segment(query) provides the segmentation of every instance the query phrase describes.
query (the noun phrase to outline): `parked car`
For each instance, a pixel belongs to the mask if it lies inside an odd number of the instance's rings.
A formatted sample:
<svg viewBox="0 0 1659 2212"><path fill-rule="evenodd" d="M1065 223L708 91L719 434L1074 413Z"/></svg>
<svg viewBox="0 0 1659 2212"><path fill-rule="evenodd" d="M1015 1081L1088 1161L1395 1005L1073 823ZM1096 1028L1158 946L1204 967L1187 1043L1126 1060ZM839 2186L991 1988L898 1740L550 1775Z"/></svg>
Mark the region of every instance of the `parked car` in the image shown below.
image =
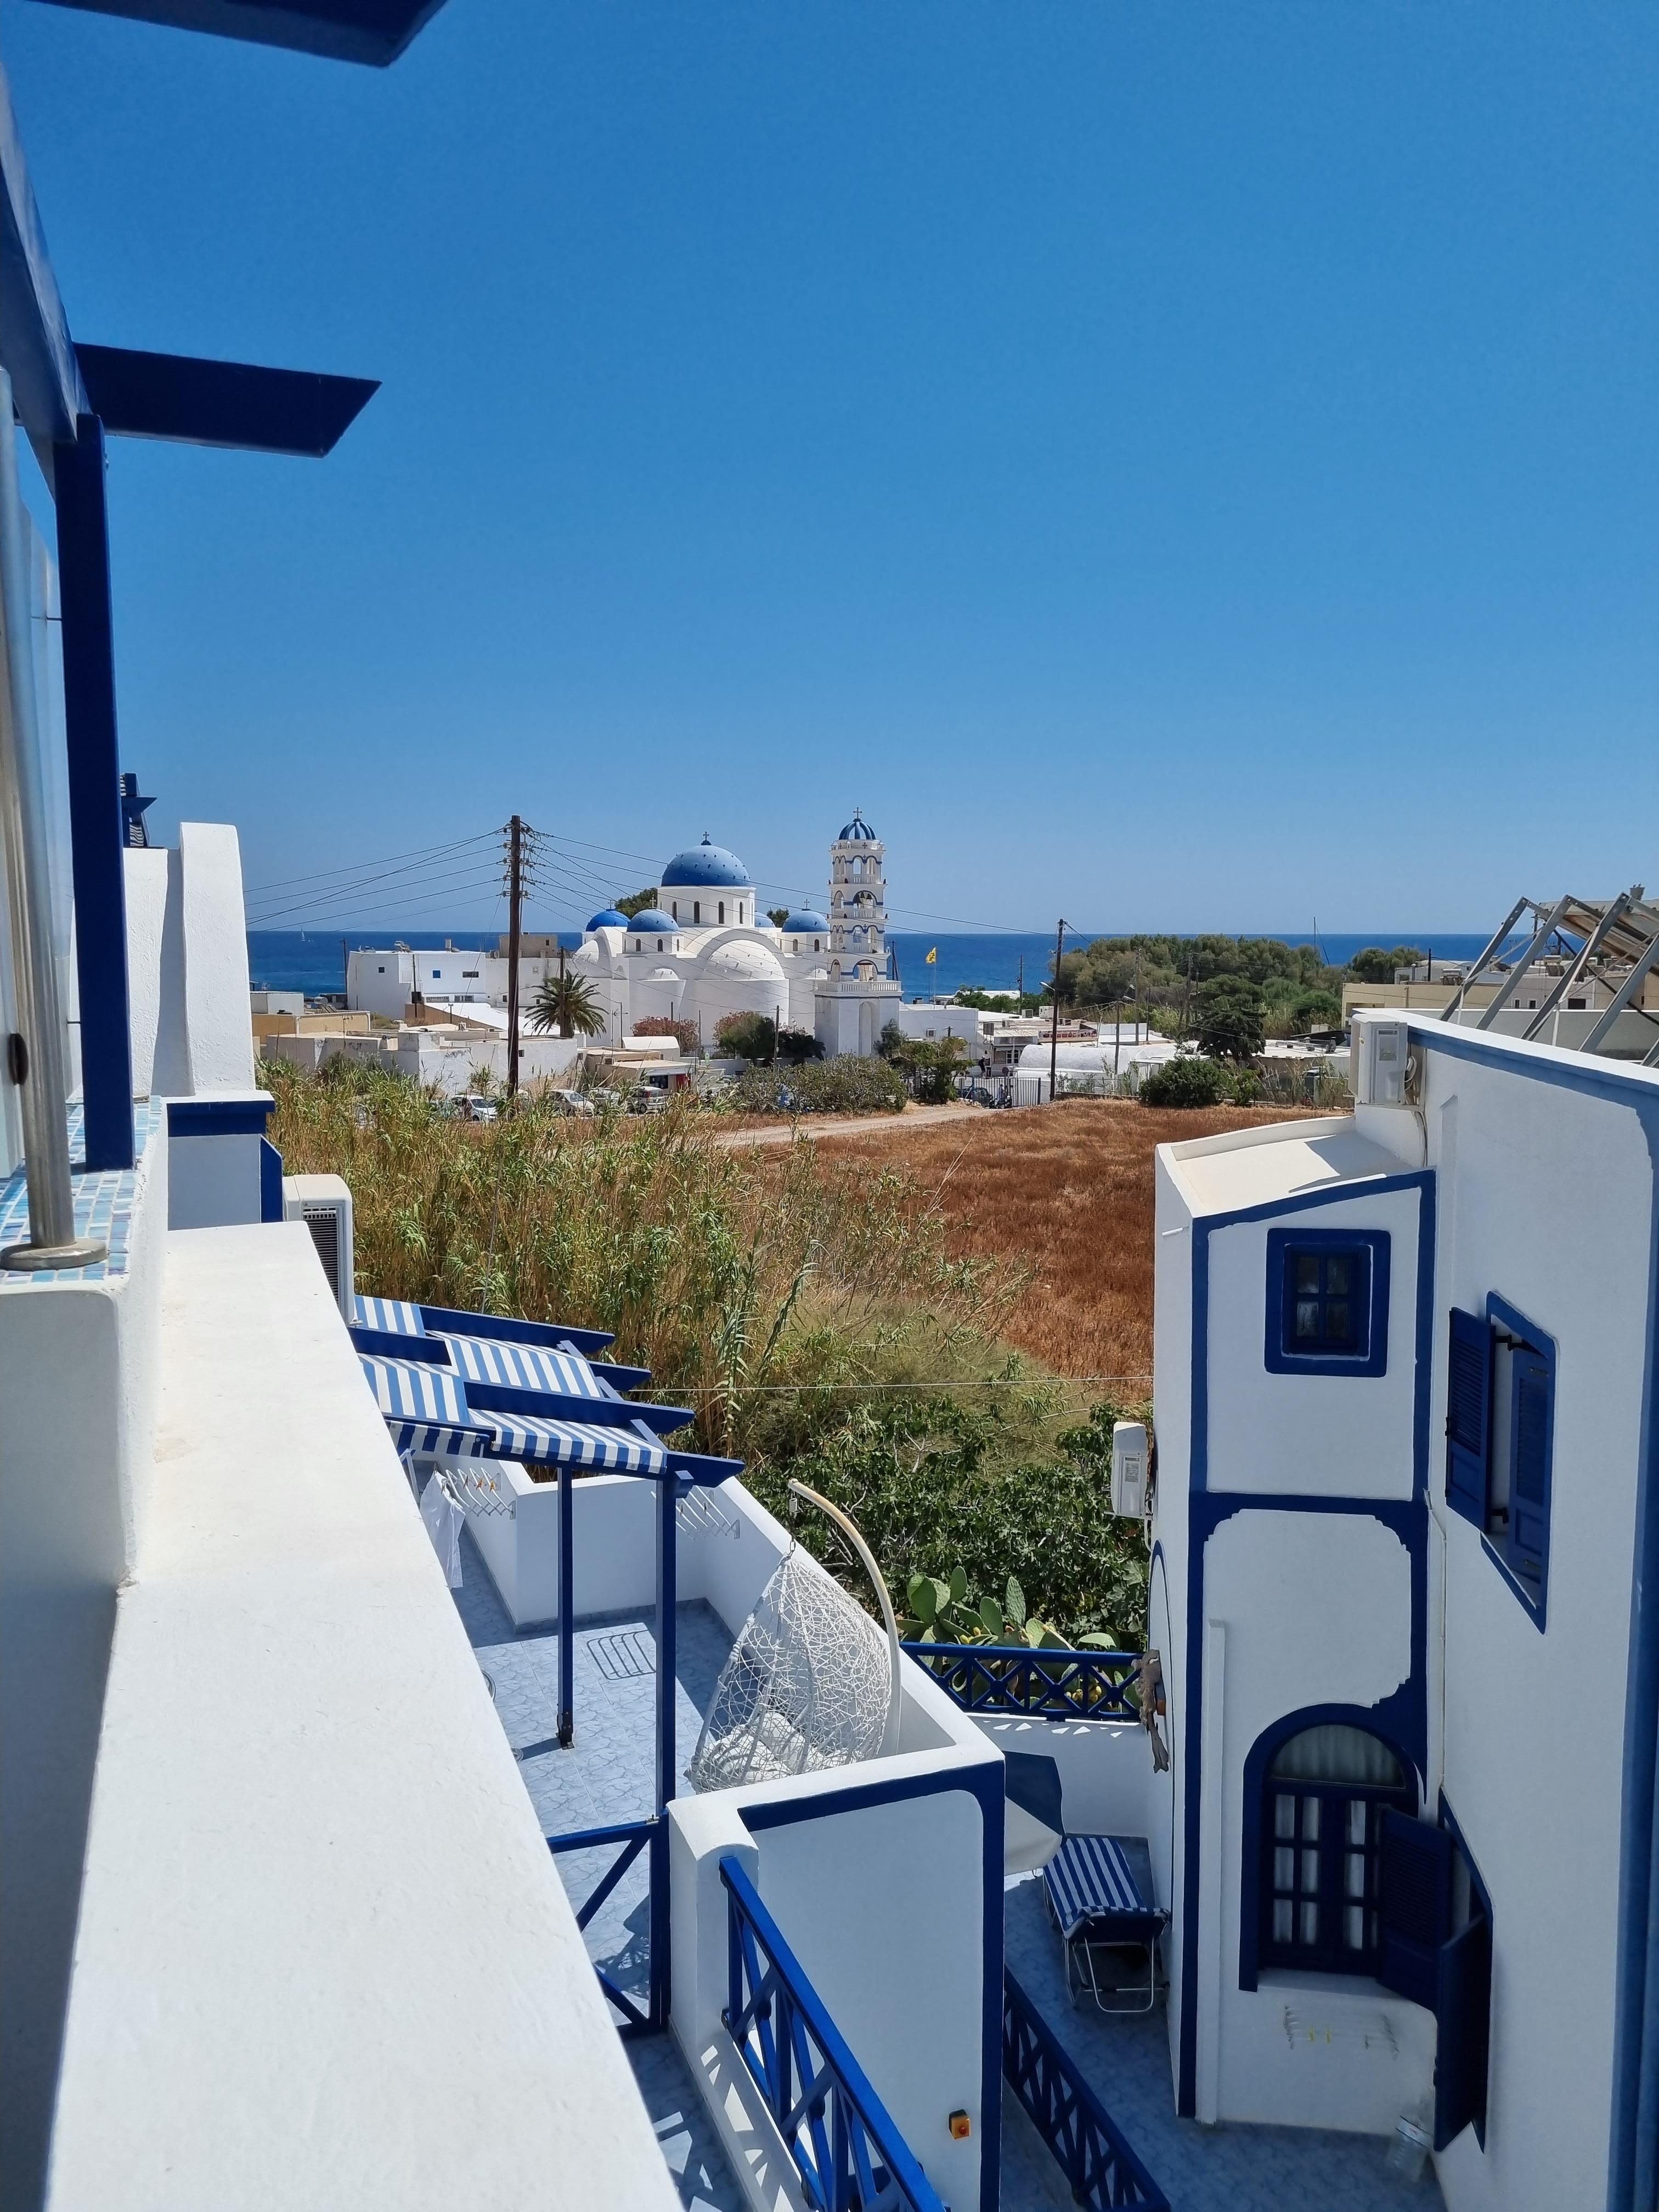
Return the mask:
<svg viewBox="0 0 1659 2212"><path fill-rule="evenodd" d="M460 1117L481 1123L495 1121L498 1118L499 1110L495 1102L480 1095L467 1095L459 1102Z"/></svg>
<svg viewBox="0 0 1659 2212"><path fill-rule="evenodd" d="M544 1095L556 1112L572 1116L591 1118L595 1115L595 1108L592 1098L578 1091L568 1088L550 1088Z"/></svg>

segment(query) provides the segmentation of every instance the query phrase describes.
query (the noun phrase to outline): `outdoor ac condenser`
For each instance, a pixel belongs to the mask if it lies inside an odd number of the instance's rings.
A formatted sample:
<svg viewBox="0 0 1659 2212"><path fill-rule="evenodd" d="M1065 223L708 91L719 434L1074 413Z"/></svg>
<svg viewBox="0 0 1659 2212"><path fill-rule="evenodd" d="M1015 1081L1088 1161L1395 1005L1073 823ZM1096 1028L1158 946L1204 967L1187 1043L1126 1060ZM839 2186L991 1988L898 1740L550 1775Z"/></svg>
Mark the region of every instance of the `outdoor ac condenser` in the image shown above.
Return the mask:
<svg viewBox="0 0 1659 2212"><path fill-rule="evenodd" d="M1111 1466L1112 1509L1115 1516L1141 1519L1145 1516L1148 1462L1147 1431L1143 1424L1119 1421L1114 1424Z"/></svg>
<svg viewBox="0 0 1659 2212"><path fill-rule="evenodd" d="M302 1219L307 1226L332 1292L349 1322L353 1316L354 1273L352 1198L344 1180L331 1174L283 1177L283 1214L286 1220Z"/></svg>
<svg viewBox="0 0 1659 2212"><path fill-rule="evenodd" d="M1352 1050L1352 1086L1357 1103L1375 1106L1405 1107L1409 1103L1407 1094L1409 1033L1406 1022L1378 1019L1356 1022Z"/></svg>

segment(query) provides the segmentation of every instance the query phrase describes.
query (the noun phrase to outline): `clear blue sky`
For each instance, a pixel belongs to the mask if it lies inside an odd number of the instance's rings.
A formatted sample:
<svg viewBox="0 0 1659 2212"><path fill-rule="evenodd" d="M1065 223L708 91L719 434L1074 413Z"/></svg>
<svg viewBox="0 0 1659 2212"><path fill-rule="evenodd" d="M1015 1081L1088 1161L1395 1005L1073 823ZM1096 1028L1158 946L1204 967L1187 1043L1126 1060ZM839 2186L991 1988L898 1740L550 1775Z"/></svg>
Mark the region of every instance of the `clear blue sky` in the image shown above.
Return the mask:
<svg viewBox="0 0 1659 2212"><path fill-rule="evenodd" d="M1518 896L1659 881L1659 505L1653 398L1659 381L1659 14L1644 4L1139 4L960 0L451 0L399 64L382 73L10 0L3 48L53 258L79 337L380 376L385 388L325 463L118 441L111 466L124 757L161 797L155 817L236 820L252 885L469 836L514 811L567 836L662 856L708 829L772 882L821 884L826 842L856 802L887 839L896 904L1018 927L1271 927L1480 928ZM486 924L435 886L399 918Z"/></svg>

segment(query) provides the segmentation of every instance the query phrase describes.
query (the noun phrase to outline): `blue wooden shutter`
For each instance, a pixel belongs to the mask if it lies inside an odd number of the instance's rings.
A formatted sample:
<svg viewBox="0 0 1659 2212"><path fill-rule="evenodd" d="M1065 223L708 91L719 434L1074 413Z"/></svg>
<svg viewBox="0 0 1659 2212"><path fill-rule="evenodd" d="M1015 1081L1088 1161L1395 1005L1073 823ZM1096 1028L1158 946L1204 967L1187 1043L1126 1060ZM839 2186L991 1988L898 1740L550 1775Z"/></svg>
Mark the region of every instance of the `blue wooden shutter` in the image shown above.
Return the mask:
<svg viewBox="0 0 1659 2212"><path fill-rule="evenodd" d="M1438 1951L1446 1936L1449 1919L1451 1843L1447 1832L1389 1808L1382 1814L1379 1843L1379 1887L1380 1936L1376 1978L1386 1986L1431 2008L1436 2004Z"/></svg>
<svg viewBox="0 0 1659 2212"><path fill-rule="evenodd" d="M1484 2132L1486 2106L1491 1988L1491 1931L1489 1921L1480 1916L1441 1947L1437 1961L1436 2006L1437 2033L1435 2077L1435 2149L1443 2150L1471 2121Z"/></svg>
<svg viewBox="0 0 1659 2212"><path fill-rule="evenodd" d="M1552 1376L1548 1360L1528 1346L1516 1348L1512 1359L1510 1512L1507 1544L1510 1563L1517 1576L1534 1589L1542 1590L1548 1545L1549 1479L1552 1417Z"/></svg>
<svg viewBox="0 0 1659 2212"><path fill-rule="evenodd" d="M1446 1428L1448 1438L1446 1492L1448 1505L1484 1530L1486 1522L1492 1355L1492 1330L1483 1317L1454 1307L1449 1313Z"/></svg>

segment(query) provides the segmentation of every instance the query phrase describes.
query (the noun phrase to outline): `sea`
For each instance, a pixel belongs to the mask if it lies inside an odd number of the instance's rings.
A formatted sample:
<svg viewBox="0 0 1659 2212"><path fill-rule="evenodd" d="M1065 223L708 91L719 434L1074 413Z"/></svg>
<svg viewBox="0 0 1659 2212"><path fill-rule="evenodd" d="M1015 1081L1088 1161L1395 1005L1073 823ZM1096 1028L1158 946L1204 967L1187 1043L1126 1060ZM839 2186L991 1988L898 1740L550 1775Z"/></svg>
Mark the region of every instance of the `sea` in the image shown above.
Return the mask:
<svg viewBox="0 0 1659 2212"><path fill-rule="evenodd" d="M1053 957L1054 939L1051 933L998 933L981 932L934 935L890 931L906 999L946 996L964 987L1012 993L1023 975L1026 989L1039 989ZM413 948L495 948L501 933L377 927L372 934L265 930L248 932L250 972L253 987L320 995L343 992L345 957L348 945L405 944ZM1314 933L1305 928L1248 930L1241 933L1317 945L1328 965L1343 965L1364 945L1416 945L1438 957L1471 960L1486 947L1487 933L1437 933L1391 927L1359 933ZM1123 934L1118 931L1081 931L1067 934L1067 949L1085 944L1094 936ZM580 932L566 932L560 940L573 949L581 942Z"/></svg>

